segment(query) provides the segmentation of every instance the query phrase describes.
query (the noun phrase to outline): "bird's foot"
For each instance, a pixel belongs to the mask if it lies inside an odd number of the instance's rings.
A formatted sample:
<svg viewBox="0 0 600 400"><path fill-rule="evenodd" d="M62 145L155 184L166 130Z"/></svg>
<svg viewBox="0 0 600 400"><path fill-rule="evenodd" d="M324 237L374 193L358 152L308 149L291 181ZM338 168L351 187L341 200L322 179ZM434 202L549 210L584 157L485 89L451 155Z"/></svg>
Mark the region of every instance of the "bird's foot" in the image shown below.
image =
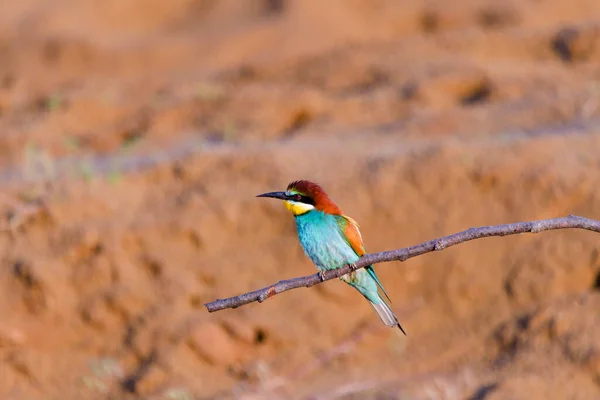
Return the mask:
<svg viewBox="0 0 600 400"><path fill-rule="evenodd" d="M351 272L356 271L358 269L355 263L350 263L346 264L349 266Z"/></svg>
<svg viewBox="0 0 600 400"><path fill-rule="evenodd" d="M327 279L325 279L325 275L324 271L319 271L318 274L321 281L322 282L323 282Z"/></svg>

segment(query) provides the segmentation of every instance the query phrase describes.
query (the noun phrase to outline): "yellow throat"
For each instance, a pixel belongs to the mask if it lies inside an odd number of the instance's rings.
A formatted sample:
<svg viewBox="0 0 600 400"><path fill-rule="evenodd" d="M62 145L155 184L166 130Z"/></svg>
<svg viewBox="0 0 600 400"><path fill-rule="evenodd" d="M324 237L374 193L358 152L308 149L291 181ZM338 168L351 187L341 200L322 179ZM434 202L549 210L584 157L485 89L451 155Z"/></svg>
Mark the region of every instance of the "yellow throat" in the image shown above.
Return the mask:
<svg viewBox="0 0 600 400"><path fill-rule="evenodd" d="M287 210L288 210L295 216L301 215L305 213L314 209L315 207L312 205L304 203L292 201L290 200L284 200L284 204Z"/></svg>

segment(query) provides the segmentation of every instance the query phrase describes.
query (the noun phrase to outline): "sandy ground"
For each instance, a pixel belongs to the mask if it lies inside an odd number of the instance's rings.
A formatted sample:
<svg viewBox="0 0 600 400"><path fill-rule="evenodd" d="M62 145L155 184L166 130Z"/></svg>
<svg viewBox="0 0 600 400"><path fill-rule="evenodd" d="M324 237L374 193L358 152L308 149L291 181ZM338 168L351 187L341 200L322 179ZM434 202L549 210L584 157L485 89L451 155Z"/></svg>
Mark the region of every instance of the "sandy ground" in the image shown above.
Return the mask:
<svg viewBox="0 0 600 400"><path fill-rule="evenodd" d="M600 3L596 0L458 1L290 1L28 0L4 3L0 15L0 206L2 213L0 288L0 396L4 399L447 399L600 399L600 256L597 233L569 230L479 240L400 263L382 264L376 267L408 336L382 326L362 297L338 281L288 292L260 304L208 314L203 303L315 271L297 243L293 218L276 202L254 198L257 193L283 189L289 181L306 177L320 182L345 211L360 222L367 249L372 252L404 247L471 227L576 214L600 219Z"/></svg>

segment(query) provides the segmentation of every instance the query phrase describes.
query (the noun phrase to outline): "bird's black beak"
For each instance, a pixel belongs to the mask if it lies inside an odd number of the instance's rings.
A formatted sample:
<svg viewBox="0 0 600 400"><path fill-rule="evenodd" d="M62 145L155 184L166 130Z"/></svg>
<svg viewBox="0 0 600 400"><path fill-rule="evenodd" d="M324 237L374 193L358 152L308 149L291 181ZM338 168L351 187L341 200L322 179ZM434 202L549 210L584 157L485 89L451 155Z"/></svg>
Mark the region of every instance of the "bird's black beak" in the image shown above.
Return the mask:
<svg viewBox="0 0 600 400"><path fill-rule="evenodd" d="M270 193L265 193L255 196L258 197L266 197L273 198L277 199L284 200L288 199L288 196L284 193L286 192L268 192Z"/></svg>

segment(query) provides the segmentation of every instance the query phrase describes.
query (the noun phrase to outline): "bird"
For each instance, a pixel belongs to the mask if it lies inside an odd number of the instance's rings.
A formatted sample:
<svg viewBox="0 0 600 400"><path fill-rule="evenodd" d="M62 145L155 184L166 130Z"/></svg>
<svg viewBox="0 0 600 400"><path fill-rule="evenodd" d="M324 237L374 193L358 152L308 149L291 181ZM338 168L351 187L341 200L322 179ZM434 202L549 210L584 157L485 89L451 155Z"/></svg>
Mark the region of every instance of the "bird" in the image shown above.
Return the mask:
<svg viewBox="0 0 600 400"><path fill-rule="evenodd" d="M282 200L286 209L292 213L295 219L299 241L306 255L315 265L323 281L323 271L340 268L346 265L353 267L352 271L339 278L354 288L367 299L383 323L390 327L398 327L402 333L406 333L386 300L391 301L371 265L361 269L355 269L354 264L366 253L358 223L350 217L344 214L338 205L330 198L319 184L308 180L297 180L290 183L285 190L260 194L255 197L272 198Z"/></svg>

